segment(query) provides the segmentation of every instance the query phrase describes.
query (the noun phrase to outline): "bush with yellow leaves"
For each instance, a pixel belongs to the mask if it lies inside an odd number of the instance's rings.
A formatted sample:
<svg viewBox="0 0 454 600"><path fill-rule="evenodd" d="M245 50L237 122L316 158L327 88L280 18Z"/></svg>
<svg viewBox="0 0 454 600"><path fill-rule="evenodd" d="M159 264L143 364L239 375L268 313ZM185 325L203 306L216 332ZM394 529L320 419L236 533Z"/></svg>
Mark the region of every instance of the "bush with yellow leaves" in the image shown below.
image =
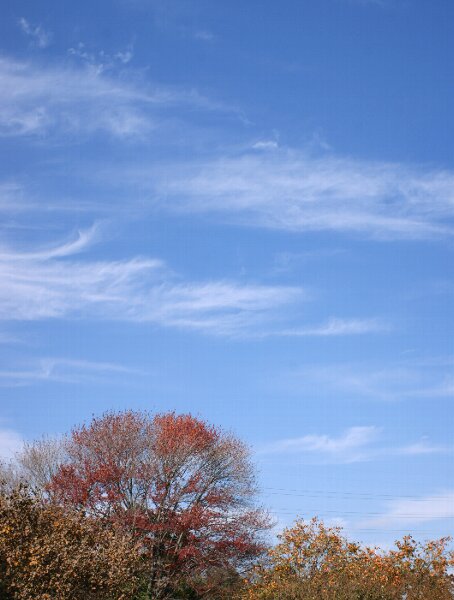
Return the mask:
<svg viewBox="0 0 454 600"><path fill-rule="evenodd" d="M2 598L22 600L129 600L134 596L140 584L142 567L140 553L132 538L112 528L108 529L86 516L43 503L32 496L26 487L20 487L10 492L0 494L0 594Z"/></svg>
<svg viewBox="0 0 454 600"><path fill-rule="evenodd" d="M242 596L245 600L454 600L454 589L450 569L454 563L454 554L448 550L449 537L420 545L410 535L396 543L395 549L386 552L349 542L342 534L340 528L326 526L316 518L309 522L300 521L282 533L279 543L269 551L266 561L257 567Z"/></svg>

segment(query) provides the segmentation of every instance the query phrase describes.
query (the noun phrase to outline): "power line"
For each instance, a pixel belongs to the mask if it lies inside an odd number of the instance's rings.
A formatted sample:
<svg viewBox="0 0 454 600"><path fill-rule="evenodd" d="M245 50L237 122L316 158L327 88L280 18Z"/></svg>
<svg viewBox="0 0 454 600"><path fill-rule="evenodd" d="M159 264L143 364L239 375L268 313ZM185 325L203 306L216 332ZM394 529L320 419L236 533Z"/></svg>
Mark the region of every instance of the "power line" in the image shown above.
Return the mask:
<svg viewBox="0 0 454 600"><path fill-rule="evenodd" d="M284 513L293 514L300 512L319 514L327 513L339 515L356 515L379 516L383 516L383 512L354 511L328 510L311 509L307 508L303 510L300 508L294 509L280 508L276 508L272 511ZM425 513L426 514L408 513L400 513L395 517L404 518L428 518L432 519L436 518L445 519L453 519L454 515L450 516L438 516Z"/></svg>
<svg viewBox="0 0 454 600"><path fill-rule="evenodd" d="M314 498L334 496L343 497L350 499L353 497L358 498L370 499L381 498L393 500L402 498L403 499L415 499L421 502L426 502L435 499L445 499L454 498L454 494L435 494L426 499L416 495L404 495L378 494L371 492L344 492L332 490L303 490L284 488L266 487L262 487L262 490L271 490L267 495L277 495L298 497L310 497Z"/></svg>
<svg viewBox="0 0 454 600"><path fill-rule="evenodd" d="M357 532L385 533L390 533L409 534L407 533L415 534L440 535L439 531L435 529L415 529L411 527L403 528L399 529L393 528L389 528L357 527L351 524L347 527L352 533ZM271 511L272 516L278 517L281 516L287 516L290 514L281 512ZM343 528L341 525L341 529Z"/></svg>

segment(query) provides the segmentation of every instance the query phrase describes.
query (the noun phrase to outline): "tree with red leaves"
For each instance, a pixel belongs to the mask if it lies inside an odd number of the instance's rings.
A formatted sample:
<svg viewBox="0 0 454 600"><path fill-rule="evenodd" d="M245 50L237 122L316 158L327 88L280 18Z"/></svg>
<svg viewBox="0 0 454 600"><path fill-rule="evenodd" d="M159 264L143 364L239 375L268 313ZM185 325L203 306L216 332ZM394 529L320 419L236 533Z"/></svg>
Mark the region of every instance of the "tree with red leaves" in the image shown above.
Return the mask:
<svg viewBox="0 0 454 600"><path fill-rule="evenodd" d="M108 413L72 431L65 444L65 456L58 468L52 468L46 491L54 502L71 505L89 515L121 525L141 538L144 560L148 561L148 595L156 600L171 596L182 582L191 585L202 594L209 590L211 581L219 582L219 572L243 571L263 549L259 534L269 527L268 515L253 505L256 487L248 450L238 439L190 415L159 414L152 417L146 413L129 411L117 413Z"/></svg>

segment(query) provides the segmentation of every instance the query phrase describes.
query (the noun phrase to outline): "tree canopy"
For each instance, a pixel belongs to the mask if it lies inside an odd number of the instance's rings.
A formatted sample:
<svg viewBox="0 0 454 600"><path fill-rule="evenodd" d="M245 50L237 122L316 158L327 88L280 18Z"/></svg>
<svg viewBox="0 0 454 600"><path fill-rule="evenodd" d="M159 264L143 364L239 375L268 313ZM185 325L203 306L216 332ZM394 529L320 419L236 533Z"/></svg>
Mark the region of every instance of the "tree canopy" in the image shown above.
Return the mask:
<svg viewBox="0 0 454 600"><path fill-rule="evenodd" d="M142 543L142 555L148 559L149 579L148 587L154 598L166 597L180 580L190 578L200 587L209 572L221 569L242 571L264 550L260 534L269 526L268 515L254 504L256 492L254 473L247 447L235 437L190 415L162 414L151 416L147 413L127 411L118 413L107 413L85 425L75 428L64 441L58 440L51 444L42 442L28 447L22 460L30 477L53 503L72 508L92 517L115 524L134 535Z"/></svg>
<svg viewBox="0 0 454 600"><path fill-rule="evenodd" d="M125 532L113 527L106 528L101 522L73 511L69 511L51 504L46 505L36 499L26 487L19 487L13 492L0 495L0 586L1 598L9 598L17 600L67 600L71 599L98 600L130 600L139 590L143 577L143 566L136 540Z"/></svg>
<svg viewBox="0 0 454 600"><path fill-rule="evenodd" d="M338 527L329 527L317 519L299 521L282 532L276 545L265 544L265 533L270 526L269 516L257 503L257 489L249 449L234 436L191 415L170 413L152 415L138 411L109 412L57 439L43 439L25 446L16 463L0 473L0 594L6 600L202 600L438 600L454 600L453 577L454 557L448 538L420 543L408 535L386 551L349 541Z"/></svg>
<svg viewBox="0 0 454 600"><path fill-rule="evenodd" d="M270 549L265 561L258 565L242 598L252 600L350 600L453 600L454 588L450 570L454 563L454 553L448 550L449 537L421 544L408 535L396 543L395 548L386 552L349 541L338 527L329 527L314 517L310 522L298 521L282 533L278 544Z"/></svg>

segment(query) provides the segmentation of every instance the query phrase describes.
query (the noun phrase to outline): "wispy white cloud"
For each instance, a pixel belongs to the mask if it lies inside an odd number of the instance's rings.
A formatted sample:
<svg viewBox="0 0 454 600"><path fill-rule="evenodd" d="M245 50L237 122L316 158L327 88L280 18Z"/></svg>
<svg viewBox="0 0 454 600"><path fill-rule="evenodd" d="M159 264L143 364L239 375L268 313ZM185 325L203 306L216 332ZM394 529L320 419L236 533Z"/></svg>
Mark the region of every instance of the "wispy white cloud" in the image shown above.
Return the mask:
<svg viewBox="0 0 454 600"><path fill-rule="evenodd" d="M279 146L277 141L273 140L259 140L252 145L252 148L258 150L276 150Z"/></svg>
<svg viewBox="0 0 454 600"><path fill-rule="evenodd" d="M454 172L423 167L414 167L393 163L370 162L328 155L315 156L299 151L271 148L267 145L268 152L250 152L239 156L175 165L157 172L135 169L125 175L129 183L135 181L151 187L155 194L155 202L168 211L196 214L206 213L236 224L296 231L340 231L360 234L380 239L406 238L411 239L453 234L454 200Z"/></svg>
<svg viewBox="0 0 454 600"><path fill-rule="evenodd" d="M390 330L390 325L377 319L350 319L332 318L328 321L320 325L309 327L284 330L278 334L291 337L307 337L318 336L323 337L352 335L357 335L386 332Z"/></svg>
<svg viewBox="0 0 454 600"><path fill-rule="evenodd" d="M255 284L246 285L228 281L188 282L181 281L158 259L140 257L119 261L74 260L73 255L87 248L98 234L97 228L79 233L78 237L54 247L24 252L5 248L0 249L0 320L31 320L55 318L93 318L136 321L223 335L250 335L258 326L268 326L276 316L276 311L302 297L302 290L294 287L270 286Z"/></svg>
<svg viewBox="0 0 454 600"><path fill-rule="evenodd" d="M414 457L431 454L453 453L454 448L452 447L431 444L428 439L424 438L413 444L392 446L388 443L383 445L381 429L375 426L356 426L348 429L338 436L333 436L325 434L310 434L299 437L283 439L263 445L258 448L258 455L295 455L300 458L304 457L319 462L334 464L346 464L393 457Z"/></svg>
<svg viewBox="0 0 454 600"><path fill-rule="evenodd" d="M23 17L19 19L19 25L23 33L30 37L35 45L41 48L45 48L49 46L52 40L52 34L44 29L40 24L36 25L31 23Z"/></svg>
<svg viewBox="0 0 454 600"><path fill-rule="evenodd" d="M372 364L359 362L348 364L307 365L282 375L283 380L288 388L296 388L300 394L318 395L322 394L337 395L342 397L346 395L350 398L386 401L394 401L421 398L454 398L454 380L452 374L452 365L449 361L445 363L418 361L413 361L408 359L388 365L377 366Z"/></svg>
<svg viewBox="0 0 454 600"><path fill-rule="evenodd" d="M73 255L86 250L95 241L99 225L95 223L92 227L86 230L80 230L76 238L59 245L37 251L27 252L15 252L11 253L7 249L4 253L0 245L0 261L12 262L21 261L28 262L33 261L44 262L54 258L58 258Z"/></svg>
<svg viewBox="0 0 454 600"><path fill-rule="evenodd" d="M142 373L139 370L121 365L112 363L79 360L58 358L43 358L33 361L27 365L0 370L0 386L10 387L23 386L34 384L39 381L46 382L82 383L87 382L95 383L116 377L116 381L123 375L136 376Z"/></svg>
<svg viewBox="0 0 454 600"><path fill-rule="evenodd" d="M362 527L387 527L405 524L413 525L419 523L434 521L440 519L450 519L454 518L454 491L448 489L448 491L415 499L402 499L390 502L387 510L381 515L375 518L369 519L361 524Z"/></svg>
<svg viewBox="0 0 454 600"><path fill-rule="evenodd" d="M20 62L3 57L0 62L0 135L22 135L52 133L68 133L94 131L105 131L115 136L137 135L140 130L149 131L153 125L152 120L146 113L143 106L150 102L160 102L160 93L146 95L131 85L120 80L106 76L93 67L76 68L72 67L48 68L39 67L30 63Z"/></svg>
<svg viewBox="0 0 454 600"><path fill-rule="evenodd" d="M275 255L271 271L274 274L290 273L302 265L310 261L339 258L345 255L346 251L341 248L322 247L312 250L301 252L280 252Z"/></svg>
<svg viewBox="0 0 454 600"><path fill-rule="evenodd" d="M23 341L18 336L2 331L0 331L0 345L3 344L15 344L20 343Z"/></svg>
<svg viewBox="0 0 454 600"><path fill-rule="evenodd" d="M335 437L324 434L320 435L315 434L307 435L301 437L285 439L272 443L260 449L260 454L280 454L285 453L300 454L304 454L308 453L317 455L321 460L327 460L342 463L357 462L366 458L365 450L379 437L380 430L373 426L356 426L348 429L342 435Z"/></svg>
<svg viewBox="0 0 454 600"><path fill-rule="evenodd" d="M22 201L22 189L20 185L12 181L0 182L0 211L9 214L13 213L20 209L24 210L26 207Z"/></svg>
<svg viewBox="0 0 454 600"><path fill-rule="evenodd" d="M397 449L397 453L407 456L419 456L423 455L443 453L448 452L452 452L453 449L444 446L431 444L427 438L424 438L419 441L415 443L407 445Z"/></svg>
<svg viewBox="0 0 454 600"><path fill-rule="evenodd" d="M252 283L246 284L222 279L198 282L184 281L169 269L165 263L157 258L135 257L128 260L102 261L89 258L75 260L74 256L85 251L100 238L100 227L96 225L59 244L23 251L0 245L0 320L35 320L55 318L95 318L154 323L163 326L231 336L263 338L274 336L296 337L361 335L386 331L389 326L376 319L347 319L333 318L323 324L306 326L294 325L297 316L287 309L292 305L309 299L301 287Z"/></svg>
<svg viewBox="0 0 454 600"><path fill-rule="evenodd" d="M76 57L93 67L100 73L114 68L117 64L124 65L128 64L132 59L134 55L132 43L123 50L112 53L109 53L104 50L95 51L89 50L84 43L81 42L75 46L68 49L68 54L74 57Z"/></svg>
<svg viewBox="0 0 454 600"><path fill-rule="evenodd" d="M44 67L32 62L22 62L3 56L0 60L0 135L59 135L104 132L119 138L143 138L163 120L161 113L163 109L185 105L208 110L226 109L219 104L215 104L192 89L173 88L148 83L124 72L106 71L104 63L96 64L87 63L81 66L57 65ZM129 54L117 54L117 61L124 64L129 61Z"/></svg>
<svg viewBox="0 0 454 600"><path fill-rule="evenodd" d="M206 42L212 42L216 40L216 36L211 32L207 30L197 30L194 34L194 38L201 41Z"/></svg>
<svg viewBox="0 0 454 600"><path fill-rule="evenodd" d="M0 428L0 461L8 461L14 458L15 454L21 450L23 446L23 440L21 435L17 431L10 429L4 428Z"/></svg>

